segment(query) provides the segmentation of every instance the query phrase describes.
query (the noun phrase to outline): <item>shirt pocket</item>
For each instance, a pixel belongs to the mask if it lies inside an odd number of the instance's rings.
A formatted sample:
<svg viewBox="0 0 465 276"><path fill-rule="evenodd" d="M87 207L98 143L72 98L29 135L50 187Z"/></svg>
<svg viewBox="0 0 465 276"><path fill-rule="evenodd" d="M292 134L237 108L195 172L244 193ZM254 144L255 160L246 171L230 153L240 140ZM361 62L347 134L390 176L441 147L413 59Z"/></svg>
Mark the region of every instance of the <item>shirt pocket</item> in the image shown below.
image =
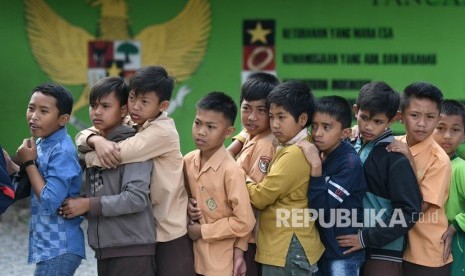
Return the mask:
<svg viewBox="0 0 465 276"><path fill-rule="evenodd" d="M228 212L227 212L225 208L226 202L225 203L226 196L220 196L217 191L213 191L208 189L204 186L200 186L199 188L200 202L199 202L202 213L205 218L206 223L211 223L216 221L226 216Z"/></svg>

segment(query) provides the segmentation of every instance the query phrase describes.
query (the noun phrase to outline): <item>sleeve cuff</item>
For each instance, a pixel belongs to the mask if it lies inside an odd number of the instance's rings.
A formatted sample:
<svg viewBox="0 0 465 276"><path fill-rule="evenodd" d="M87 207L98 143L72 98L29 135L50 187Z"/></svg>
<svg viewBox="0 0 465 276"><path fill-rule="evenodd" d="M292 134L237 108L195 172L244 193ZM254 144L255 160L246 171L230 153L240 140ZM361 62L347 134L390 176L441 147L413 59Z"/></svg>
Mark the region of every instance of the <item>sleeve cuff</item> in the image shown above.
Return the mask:
<svg viewBox="0 0 465 276"><path fill-rule="evenodd" d="M210 233L209 228L207 224L201 224L201 235L202 239L208 242L209 242Z"/></svg>
<svg viewBox="0 0 465 276"><path fill-rule="evenodd" d="M102 215L102 208L101 201L101 197L90 197L89 200L89 215L93 216L97 216Z"/></svg>
<svg viewBox="0 0 465 276"><path fill-rule="evenodd" d="M363 231L359 231L358 234L359 241L362 248L366 248L365 239L364 241L363 235Z"/></svg>
<svg viewBox="0 0 465 276"><path fill-rule="evenodd" d="M234 247L239 249L245 252L248 248L248 242L250 235L250 234L247 235L241 238L237 238L234 244Z"/></svg>

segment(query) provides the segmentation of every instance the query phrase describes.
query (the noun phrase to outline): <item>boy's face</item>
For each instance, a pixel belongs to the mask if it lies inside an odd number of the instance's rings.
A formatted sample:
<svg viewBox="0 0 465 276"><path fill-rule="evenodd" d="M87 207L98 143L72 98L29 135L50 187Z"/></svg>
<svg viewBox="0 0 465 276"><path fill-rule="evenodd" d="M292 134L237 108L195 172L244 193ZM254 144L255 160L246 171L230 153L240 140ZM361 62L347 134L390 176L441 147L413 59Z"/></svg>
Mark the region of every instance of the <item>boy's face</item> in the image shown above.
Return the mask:
<svg viewBox="0 0 465 276"><path fill-rule="evenodd" d="M270 126L273 133L275 137L279 142L283 144L289 141L293 138L304 128L307 121L308 117L306 113L302 113L298 118L297 123L292 115L281 106L277 106L276 104L272 103L270 106L269 114L270 120Z"/></svg>
<svg viewBox="0 0 465 276"><path fill-rule="evenodd" d="M357 120L358 127L361 138L363 143L367 143L377 138L384 133L389 126L395 121L395 118L389 120L388 116L384 113L378 113L373 116L371 116L369 111L359 109L355 104L354 107L354 113Z"/></svg>
<svg viewBox="0 0 465 276"><path fill-rule="evenodd" d="M234 131L234 128L227 119L225 119L223 114L220 112L209 110L197 109L196 116L192 128L192 135L197 148L201 150L203 158L209 158L219 148L223 145L225 139L231 136Z"/></svg>
<svg viewBox="0 0 465 276"><path fill-rule="evenodd" d="M325 155L327 155L333 151L340 143L341 139L345 138L349 136L351 131L349 128L343 129L341 123L337 121L335 117L326 113L316 112L313 117L312 124L311 133L313 141L318 150Z"/></svg>
<svg viewBox="0 0 465 276"><path fill-rule="evenodd" d="M169 105L169 101L164 101L160 102L158 97L155 91L150 91L145 93L141 93L136 96L136 94L132 89L129 94L128 101L128 108L131 119L136 124L140 125L144 124L148 120L155 119L161 112L166 111Z"/></svg>
<svg viewBox="0 0 465 276"><path fill-rule="evenodd" d="M54 97L44 94L40 92L35 92L31 97L30 101L28 105L26 116L31 135L37 138L44 138L49 136L60 129L62 127L66 125L69 120L69 114L58 115L59 113L56 100Z"/></svg>
<svg viewBox="0 0 465 276"><path fill-rule="evenodd" d="M465 137L464 124L462 117L458 115L454 115L448 116L445 114L441 114L439 120L438 124L433 133L433 137L435 141L439 144L450 157L454 155L459 145L465 141Z"/></svg>
<svg viewBox="0 0 465 276"><path fill-rule="evenodd" d="M427 139L433 132L437 125L439 117L439 110L437 105L435 102L425 98L411 98L409 104L402 113L402 120L405 125L406 133L406 139L409 146L410 147Z"/></svg>
<svg viewBox="0 0 465 276"><path fill-rule="evenodd" d="M127 106L125 105L121 107L119 101L116 96L114 91L109 94L100 98L95 103L91 103L89 107L89 116L91 120L94 127L98 129L101 133L101 135L105 137L118 126L121 124L122 120L127 114Z"/></svg>
<svg viewBox="0 0 465 276"><path fill-rule="evenodd" d="M251 137L264 132L270 129L270 124L269 120L268 111L266 108L266 102L265 98L260 100L252 101L243 100L241 107L241 122L244 127L247 131Z"/></svg>

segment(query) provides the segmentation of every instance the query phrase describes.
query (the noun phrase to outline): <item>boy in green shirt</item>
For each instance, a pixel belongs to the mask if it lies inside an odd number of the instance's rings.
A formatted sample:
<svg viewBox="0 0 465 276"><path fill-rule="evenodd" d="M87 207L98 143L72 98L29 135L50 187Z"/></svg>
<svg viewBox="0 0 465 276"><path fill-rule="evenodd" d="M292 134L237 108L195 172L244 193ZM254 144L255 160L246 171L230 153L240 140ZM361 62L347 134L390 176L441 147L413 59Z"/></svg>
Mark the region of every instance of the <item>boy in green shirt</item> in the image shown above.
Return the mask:
<svg viewBox="0 0 465 276"><path fill-rule="evenodd" d="M452 174L449 193L449 197L445 205L446 216L449 222L449 226L447 230L443 235L443 239L446 248L444 258L445 261L452 248L452 254L454 259L451 270L451 275L462 275L465 270L465 254L463 249L465 245L465 160L457 156L456 152L459 145L465 141L465 106L454 100L445 100L443 103L439 121L433 135L434 140L440 145L449 156L451 160Z"/></svg>

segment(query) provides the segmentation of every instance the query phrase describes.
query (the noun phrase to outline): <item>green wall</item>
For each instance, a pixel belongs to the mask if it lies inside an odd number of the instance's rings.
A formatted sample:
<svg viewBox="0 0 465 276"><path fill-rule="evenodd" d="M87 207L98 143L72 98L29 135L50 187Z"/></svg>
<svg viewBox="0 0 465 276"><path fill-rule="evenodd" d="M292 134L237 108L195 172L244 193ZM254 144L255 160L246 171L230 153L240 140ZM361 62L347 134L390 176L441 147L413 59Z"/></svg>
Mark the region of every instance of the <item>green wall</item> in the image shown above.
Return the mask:
<svg viewBox="0 0 465 276"><path fill-rule="evenodd" d="M399 91L413 81L424 80L434 83L442 90L447 98L465 100L465 53L463 49L465 34L462 29L465 24L465 1L453 0L398 0L394 1L368 0L348 1L338 0L241 0L229 1L211 0L212 29L207 52L199 68L191 78L180 85L187 85L193 90L185 99L184 105L173 113L181 138L182 152L186 153L194 148L190 133L195 103L204 94L214 90L225 91L238 100L241 82L243 19L273 19L276 23L275 37L276 61L276 71L281 79L297 78L321 85L314 89L316 96L335 94L353 99L357 96L358 82L368 80L384 80ZM2 87L0 94L1 114L0 128L2 132L0 142L11 154L15 151L21 140L29 135L25 118L26 107L32 87L51 80L40 68L31 52L26 33L23 1L5 0L0 3L0 33L1 41L0 62L0 76ZM179 13L187 2L186 0L159 1L127 0L132 33L136 34L148 25L165 22ZM99 16L99 7L89 7L86 0L48 0L48 4L67 21L86 30L95 35ZM337 57L336 63L317 63L310 60L317 55ZM88 123L86 108L76 111L79 118ZM82 92L82 86L68 86L76 97ZM387 63L387 56L398 58L398 63ZM73 135L78 131L70 125L69 132ZM360 36L362 31L369 36ZM299 62L304 58L308 60L304 63ZM378 63L373 63L373 58L378 59ZM235 126L241 127L238 119Z"/></svg>

